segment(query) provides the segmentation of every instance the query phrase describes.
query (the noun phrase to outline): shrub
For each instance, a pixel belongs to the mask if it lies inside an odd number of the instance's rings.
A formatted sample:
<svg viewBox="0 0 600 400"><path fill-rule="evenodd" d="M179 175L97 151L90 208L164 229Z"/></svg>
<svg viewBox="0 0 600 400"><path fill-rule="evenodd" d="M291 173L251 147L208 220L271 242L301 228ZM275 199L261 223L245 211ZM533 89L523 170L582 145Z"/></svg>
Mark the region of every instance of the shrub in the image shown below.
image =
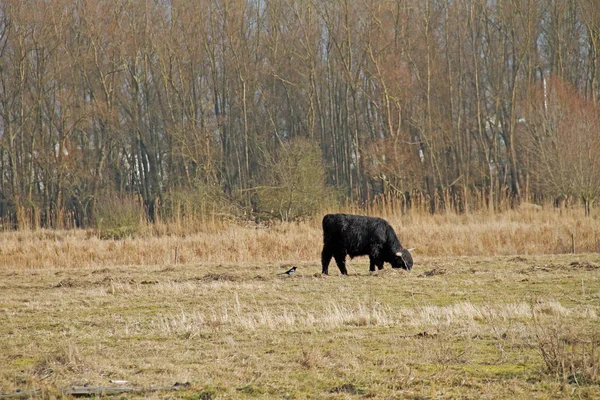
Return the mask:
<svg viewBox="0 0 600 400"><path fill-rule="evenodd" d="M596 384L600 383L600 336L596 330L588 331L574 332L572 328L566 326L554 317L549 323L546 321L542 322L538 311L533 308L534 328L536 343L546 367L548 373L552 374L564 382L572 384L583 385Z"/></svg>
<svg viewBox="0 0 600 400"><path fill-rule="evenodd" d="M239 212L236 206L229 201L219 186L207 184L203 182L199 182L193 188L174 188L170 190L162 196L161 218L165 221L170 221L178 223L186 221L205 221L210 218L217 217L223 219L227 219L234 218Z"/></svg>
<svg viewBox="0 0 600 400"><path fill-rule="evenodd" d="M121 196L114 194L108 194L100 197L95 203L96 234L102 239L121 239L135 236L140 233L144 219L144 211L142 203L137 197L131 196Z"/></svg>
<svg viewBox="0 0 600 400"><path fill-rule="evenodd" d="M303 139L296 139L282 147L277 154L271 156L268 162L267 176L265 177L266 185L257 187L253 199L253 208L260 218L274 218L284 221L292 221L299 220L313 215L329 204L335 201L333 192L325 185L325 170L323 166L319 147L315 144Z"/></svg>

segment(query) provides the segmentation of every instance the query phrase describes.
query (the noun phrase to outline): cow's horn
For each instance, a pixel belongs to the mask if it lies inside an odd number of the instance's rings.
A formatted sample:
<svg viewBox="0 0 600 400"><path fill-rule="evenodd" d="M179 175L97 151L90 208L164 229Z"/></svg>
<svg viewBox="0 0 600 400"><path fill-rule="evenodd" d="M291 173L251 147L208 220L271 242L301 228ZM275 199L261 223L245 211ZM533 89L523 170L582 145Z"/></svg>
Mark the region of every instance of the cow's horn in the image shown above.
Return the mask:
<svg viewBox="0 0 600 400"><path fill-rule="evenodd" d="M406 250L409 252L411 252L416 249L414 248L410 248Z"/></svg>
<svg viewBox="0 0 600 400"><path fill-rule="evenodd" d="M401 257L402 255L402 253L401 252L397 252L396 255L397 256Z"/></svg>

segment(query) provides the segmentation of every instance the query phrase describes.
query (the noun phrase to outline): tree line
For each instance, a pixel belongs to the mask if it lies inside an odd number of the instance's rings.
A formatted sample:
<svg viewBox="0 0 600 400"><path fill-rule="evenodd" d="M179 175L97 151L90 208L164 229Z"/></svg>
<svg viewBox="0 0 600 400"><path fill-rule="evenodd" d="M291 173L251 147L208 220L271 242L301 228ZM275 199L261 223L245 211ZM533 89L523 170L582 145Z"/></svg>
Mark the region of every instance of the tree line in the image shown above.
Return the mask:
<svg viewBox="0 0 600 400"><path fill-rule="evenodd" d="M211 204L290 220L311 213L325 198L365 205L383 198L411 207L418 202L432 212L450 209L462 212L483 208L492 210L526 201L582 201L588 213L600 192L600 116L600 6L593 0L53 0L0 0L0 218L13 226L62 227L67 219L77 226L93 226L102 199L132 196L139 198L149 219L177 211L176 198L190 196Z"/></svg>

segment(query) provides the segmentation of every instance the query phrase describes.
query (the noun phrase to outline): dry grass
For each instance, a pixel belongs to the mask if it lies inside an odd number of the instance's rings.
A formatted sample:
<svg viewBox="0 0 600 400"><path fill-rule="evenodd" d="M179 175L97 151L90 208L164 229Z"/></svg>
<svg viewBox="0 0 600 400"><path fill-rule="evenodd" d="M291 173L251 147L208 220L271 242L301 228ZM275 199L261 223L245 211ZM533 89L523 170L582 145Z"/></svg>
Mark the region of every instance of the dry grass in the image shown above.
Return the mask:
<svg viewBox="0 0 600 400"><path fill-rule="evenodd" d="M178 224L162 224L146 227L142 236L120 240L101 240L91 232L77 231L35 231L7 232L0 234L0 269L61 267L69 268L133 265L158 265L202 263L274 262L291 262L315 260L319 258L322 245L320 217L306 222L281 224L268 227L262 226L229 224L222 221L208 220L203 223L198 222L196 227ZM476 214L462 215L454 214L432 215L414 212L401 216L386 216L396 229L402 243L407 247L416 247L418 256L463 256L557 254L571 252L572 234L577 253L600 251L600 223L598 215L586 219L581 210L557 210L552 208L541 210L534 209L507 211L501 214Z"/></svg>
<svg viewBox="0 0 600 400"><path fill-rule="evenodd" d="M109 385L110 380L123 379L140 386L168 386L178 382L191 382L191 388L168 396L198 399L259 397L264 398L525 398L600 397L598 381L600 362L600 256L596 253L600 228L597 218L585 218L576 211L532 210L494 215L436 215L411 214L389 217L405 246L416 247L414 271L408 273L388 268L369 276L366 258L350 261L350 277L340 277L332 264L330 277L320 276L321 229L319 220L268 227L228 225L217 221L192 234L180 228L162 224L140 237L118 241L101 239L82 231L11 232L0 234L0 394L40 387L51 397L66 385ZM575 233L578 254L559 254L570 250L571 233ZM277 275L291 265L299 266L294 277ZM150 397L161 398L165 393L151 393Z"/></svg>
<svg viewBox="0 0 600 400"><path fill-rule="evenodd" d="M507 398L558 398L574 396L600 397L600 387L592 380L597 364L589 358L600 353L594 338L600 330L600 256L595 254L492 257L417 257L413 273L385 269L372 277L365 259L353 260L353 275L321 277L317 259L298 263L298 275L291 277L276 275L289 265L279 262L189 263L134 266L51 267L40 269L6 268L0 279L0 393L40 387L52 396L60 387L79 384L110 385L109 380L126 379L133 385L158 386L190 381L191 387L174 395L185 398ZM559 374L549 371L542 348L548 349L545 339L557 338L551 343L572 343L575 336L585 345L586 357L579 356L581 347L561 347L555 359L578 366L585 357L582 372ZM151 393L149 397L160 398L165 393ZM569 328L557 332L555 326Z"/></svg>
<svg viewBox="0 0 600 400"><path fill-rule="evenodd" d="M600 219L597 214L591 218L586 218L582 210L563 210L551 208L541 209L525 208L521 210L513 210L498 214L474 214L462 215L451 213L439 215L408 214L407 218L399 219L389 217L394 226L405 227L404 241L410 241L409 246L421 248L423 253L429 255L499 255L522 254L553 254L570 252L573 238L576 252L600 252Z"/></svg>

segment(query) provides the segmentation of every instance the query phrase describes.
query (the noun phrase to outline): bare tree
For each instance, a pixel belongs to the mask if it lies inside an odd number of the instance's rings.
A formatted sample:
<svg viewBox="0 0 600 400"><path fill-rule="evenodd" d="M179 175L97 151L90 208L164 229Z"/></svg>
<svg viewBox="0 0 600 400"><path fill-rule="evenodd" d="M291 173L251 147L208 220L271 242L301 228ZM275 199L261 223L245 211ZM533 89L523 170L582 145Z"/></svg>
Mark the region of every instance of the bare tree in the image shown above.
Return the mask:
<svg viewBox="0 0 600 400"><path fill-rule="evenodd" d="M593 204L600 195L600 164L596 156L600 153L600 118L593 103L582 98L573 88L557 79L553 80L534 92L531 99L525 124L528 137L526 144L535 158L533 167L541 190L557 196L570 196L581 199L584 205L586 215L590 215Z"/></svg>
<svg viewBox="0 0 600 400"><path fill-rule="evenodd" d="M593 0L509 0L505 1L463 0L361 0L309 1L291 0L57 1L35 4L19 0L0 1L0 217L7 217L15 227L93 225L96 200L116 194L141 198L150 220L166 214L169 194L209 191L243 209L251 207L256 188L274 184L270 174L299 139L320 148L327 184L345 193L348 201L366 204L382 195L404 199L409 192L427 201L431 211L454 209L463 212L479 207L497 211L526 199L543 199L557 194L557 186L542 184L543 171L562 171L571 177L580 176L578 188L559 185L562 190L580 198L589 210L594 201L595 164L579 153L595 146L593 140L600 88L600 11ZM564 131L573 136L590 133L568 145L582 144L581 149L564 146L562 160L552 159L542 135L561 141ZM566 98L572 98L584 112L569 106ZM547 81L547 97L539 95Z"/></svg>

